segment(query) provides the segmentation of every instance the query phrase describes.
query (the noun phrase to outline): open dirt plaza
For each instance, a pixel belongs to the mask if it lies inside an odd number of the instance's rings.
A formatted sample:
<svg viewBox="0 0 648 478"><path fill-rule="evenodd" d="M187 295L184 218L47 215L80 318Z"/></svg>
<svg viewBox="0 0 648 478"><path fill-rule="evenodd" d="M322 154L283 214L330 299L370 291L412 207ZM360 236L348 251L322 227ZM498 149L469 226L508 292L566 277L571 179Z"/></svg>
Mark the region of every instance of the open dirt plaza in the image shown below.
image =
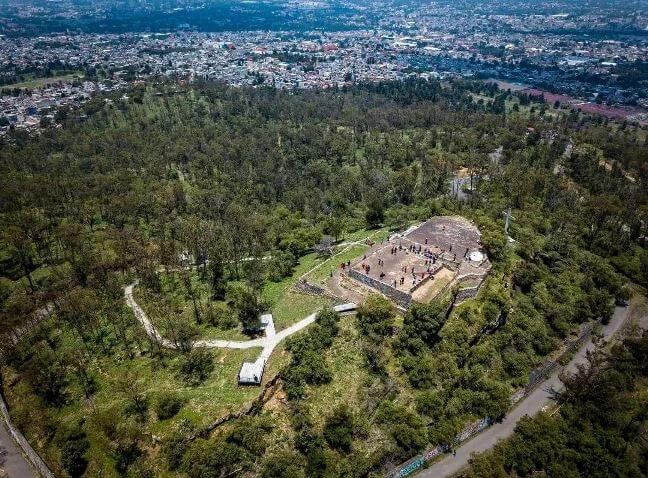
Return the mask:
<svg viewBox="0 0 648 478"><path fill-rule="evenodd" d="M393 234L388 240L374 246L373 251L344 267L343 274L366 287L375 289L405 306L411 300L427 303L454 285L465 281L478 285L491 267L480 242L480 233L476 226L464 218L457 216L444 216L431 219L400 234Z"/></svg>

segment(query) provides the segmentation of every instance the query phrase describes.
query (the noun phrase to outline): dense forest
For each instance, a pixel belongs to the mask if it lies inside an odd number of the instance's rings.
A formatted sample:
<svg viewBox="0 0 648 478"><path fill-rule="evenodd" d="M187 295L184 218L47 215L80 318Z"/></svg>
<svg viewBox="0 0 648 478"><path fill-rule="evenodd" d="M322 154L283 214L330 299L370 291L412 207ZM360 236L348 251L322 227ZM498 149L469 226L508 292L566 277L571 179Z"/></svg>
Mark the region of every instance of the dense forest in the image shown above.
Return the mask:
<svg viewBox="0 0 648 478"><path fill-rule="evenodd" d="M335 90L286 92L269 89L237 89L218 84L149 84L109 97L96 97L80 110L61 113L65 125L32 138L16 130L0 147L0 312L3 356L2 387L17 425L60 476L377 476L428 446L449 443L469 421L506 414L512 392L525 384L532 370L588 320L608 320L617 301L648 285L648 219L646 130L636 125L611 122L502 91L479 82L443 83L418 79ZM383 234L441 214L461 214L476 222L494 268L478 297L452 308L451 297L401 313L379 296L365 302L354 317L339 317L325 307L315 323L274 353L264 385L277 375L276 397L266 405L212 428L210 424L253 400L261 390L234 386L236 370L246 355L191 347L194 337L254 335L258 313L271 308L283 327L330 303L295 293L291 287L310 265L327 259L315 252L324 235L339 241ZM139 278L138 300L179 348L169 351L147 336L123 301L124 286ZM473 186L461 201L450 194L452 180L462 173ZM511 245L506 241L503 212L512 208Z"/></svg>

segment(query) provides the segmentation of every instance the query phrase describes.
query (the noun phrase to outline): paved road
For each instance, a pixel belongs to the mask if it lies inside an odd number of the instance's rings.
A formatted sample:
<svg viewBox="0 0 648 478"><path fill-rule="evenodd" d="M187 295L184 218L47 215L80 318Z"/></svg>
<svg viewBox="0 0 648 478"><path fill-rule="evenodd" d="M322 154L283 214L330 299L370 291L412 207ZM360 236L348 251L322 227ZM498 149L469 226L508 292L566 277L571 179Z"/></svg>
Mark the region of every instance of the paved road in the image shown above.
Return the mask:
<svg viewBox="0 0 648 478"><path fill-rule="evenodd" d="M416 478L443 478L453 475L466 466L472 453L480 453L488 450L494 446L498 440L506 438L513 434L515 426L520 419L526 415L532 416L539 412L551 399L551 389L562 389L562 383L559 378L560 368L522 401L506 416L502 422L494 425L456 449L456 456L448 455L438 462L416 474ZM606 339L610 339L623 323L629 314L629 308L617 307L609 324L602 327L602 334ZM582 347L567 366L566 370L574 373L577 369L577 365L586 363L586 352L594 349L593 343L589 339Z"/></svg>
<svg viewBox="0 0 648 478"><path fill-rule="evenodd" d="M7 452L6 459L4 466L0 466L0 477L3 469L9 478L33 478L38 476L21 453L19 448L11 437L4 424L0 423L0 446L4 448Z"/></svg>
<svg viewBox="0 0 648 478"><path fill-rule="evenodd" d="M5 421L5 415L0 412L0 449L4 449L6 452L4 465L0 466L0 476L4 476L3 473L10 478L33 478L39 476L26 458L22 453L20 446L15 442L7 428ZM15 344L23 335L31 330L39 323L49 317L53 309L53 305L49 304L34 313L33 319L22 327L14 329L9 339Z"/></svg>

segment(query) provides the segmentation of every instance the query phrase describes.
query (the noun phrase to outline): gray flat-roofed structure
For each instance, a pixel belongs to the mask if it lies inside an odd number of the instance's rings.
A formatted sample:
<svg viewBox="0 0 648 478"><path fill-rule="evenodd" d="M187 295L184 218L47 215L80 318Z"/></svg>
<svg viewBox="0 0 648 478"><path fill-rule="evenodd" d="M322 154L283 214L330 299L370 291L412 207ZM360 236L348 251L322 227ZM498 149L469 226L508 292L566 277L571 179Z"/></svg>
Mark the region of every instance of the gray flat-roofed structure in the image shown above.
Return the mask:
<svg viewBox="0 0 648 478"><path fill-rule="evenodd" d="M260 385L262 380L266 361L265 359L261 357L254 362L243 362L237 380L240 385Z"/></svg>

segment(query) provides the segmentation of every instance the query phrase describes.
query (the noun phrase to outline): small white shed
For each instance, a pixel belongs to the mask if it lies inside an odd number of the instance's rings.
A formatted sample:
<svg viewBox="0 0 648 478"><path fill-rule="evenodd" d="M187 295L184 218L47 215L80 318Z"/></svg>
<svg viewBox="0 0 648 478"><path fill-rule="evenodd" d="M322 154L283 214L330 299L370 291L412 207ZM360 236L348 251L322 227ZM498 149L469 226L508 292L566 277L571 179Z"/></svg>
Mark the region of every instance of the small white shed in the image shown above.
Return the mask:
<svg viewBox="0 0 648 478"><path fill-rule="evenodd" d="M260 385L262 380L265 364L265 359L260 358L253 362L243 362L240 371L238 375L238 383L241 385Z"/></svg>

